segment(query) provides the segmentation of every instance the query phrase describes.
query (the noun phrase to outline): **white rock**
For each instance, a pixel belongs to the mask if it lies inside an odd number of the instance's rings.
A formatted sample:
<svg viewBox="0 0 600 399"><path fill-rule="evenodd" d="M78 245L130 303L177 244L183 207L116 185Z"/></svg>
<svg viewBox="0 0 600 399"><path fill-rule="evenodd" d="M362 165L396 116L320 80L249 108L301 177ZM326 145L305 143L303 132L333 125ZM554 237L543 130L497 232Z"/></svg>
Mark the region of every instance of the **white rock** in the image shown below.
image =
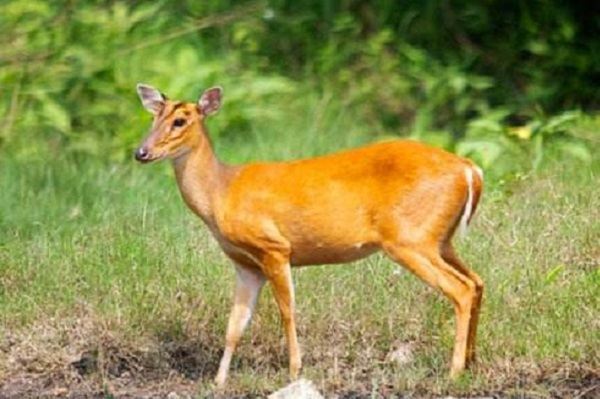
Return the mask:
<svg viewBox="0 0 600 399"><path fill-rule="evenodd" d="M315 387L313 383L305 379L300 379L277 391L268 396L268 399L323 399L323 397Z"/></svg>
<svg viewBox="0 0 600 399"><path fill-rule="evenodd" d="M397 345L396 349L393 350L387 354L386 359L389 362L395 363L398 365L405 365L413 362L414 358L414 353L415 347L414 343L402 343Z"/></svg>

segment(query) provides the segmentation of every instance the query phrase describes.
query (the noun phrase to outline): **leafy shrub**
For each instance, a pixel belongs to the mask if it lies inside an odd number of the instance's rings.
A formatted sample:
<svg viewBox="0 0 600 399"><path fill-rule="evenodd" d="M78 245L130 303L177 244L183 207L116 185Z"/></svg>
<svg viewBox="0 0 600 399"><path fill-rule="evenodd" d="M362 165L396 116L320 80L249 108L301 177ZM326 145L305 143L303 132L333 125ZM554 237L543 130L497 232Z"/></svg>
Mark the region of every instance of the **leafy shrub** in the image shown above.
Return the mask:
<svg viewBox="0 0 600 399"><path fill-rule="evenodd" d="M284 120L320 95L331 110L347 110L357 127L378 137L408 136L449 148L472 157L499 176L524 167L539 168L548 152L590 162L591 136L580 137L572 133L583 117L580 109L595 111L599 94L594 85L596 54L600 54L597 35L592 35L593 18L582 5L553 2L529 4L493 1L485 3L434 1L381 2L288 1L254 2L208 1L204 2L165 0L158 2L91 1L86 2L27 0L7 0L0 5L0 44L0 112L4 121L0 136L0 150L15 157L54 157L61 153L122 160L137 143L150 118L139 105L133 87L139 80L158 86L168 94L193 101L205 87L217 84L225 87L227 106L214 122L217 132L234 138L271 120Z"/></svg>

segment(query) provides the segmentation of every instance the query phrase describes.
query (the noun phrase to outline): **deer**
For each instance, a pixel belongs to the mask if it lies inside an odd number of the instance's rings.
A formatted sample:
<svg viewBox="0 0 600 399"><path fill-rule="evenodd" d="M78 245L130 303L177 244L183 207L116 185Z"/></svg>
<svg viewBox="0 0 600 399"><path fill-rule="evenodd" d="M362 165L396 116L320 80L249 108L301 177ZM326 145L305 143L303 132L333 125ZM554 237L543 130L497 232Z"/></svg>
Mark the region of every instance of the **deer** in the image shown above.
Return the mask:
<svg viewBox="0 0 600 399"><path fill-rule="evenodd" d="M459 258L451 241L456 230L465 230L475 212L482 194L483 171L471 161L441 149L412 140L396 140L376 143L319 157L281 162L255 162L239 165L231 165L221 162L216 155L204 121L221 108L223 90L219 87L207 88L196 102L173 101L151 86L138 83L137 91L144 108L154 116L150 131L135 152L135 159L143 164L170 158L183 202L203 221L235 268L236 280L232 306L227 325L224 349L215 380L217 388L225 385L233 353L252 315L261 288L268 280L280 314L288 349L290 380L298 379L302 364L295 319L295 294L291 267L351 262L381 251L394 262L402 266L449 299L453 306L455 315L455 336L449 376L455 380L474 359L476 334L484 285L482 279Z"/></svg>

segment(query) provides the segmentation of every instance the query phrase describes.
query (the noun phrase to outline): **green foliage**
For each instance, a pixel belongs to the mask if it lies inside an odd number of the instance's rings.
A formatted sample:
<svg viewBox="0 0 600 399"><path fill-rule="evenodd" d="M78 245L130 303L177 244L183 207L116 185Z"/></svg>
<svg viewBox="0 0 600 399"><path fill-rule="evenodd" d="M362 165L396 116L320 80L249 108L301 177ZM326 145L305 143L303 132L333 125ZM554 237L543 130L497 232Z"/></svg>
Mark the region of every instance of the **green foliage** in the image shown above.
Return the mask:
<svg viewBox="0 0 600 399"><path fill-rule="evenodd" d="M589 162L594 137L574 135L569 126L598 105L598 92L593 84L599 51L597 35L590 34L595 22L582 5L551 2L540 4L492 1L482 4L459 1L305 1L274 0L269 2L195 1L164 0L159 2L7 0L0 5L0 45L0 116L4 122L0 135L0 151L17 158L45 158L71 154L117 160L126 159L147 128L149 117L138 104L133 86L140 81L156 85L170 96L193 101L205 87L217 84L224 86L226 106L212 123L213 133L236 143L298 114L318 119L318 107L310 108L316 97L331 110L347 113L354 127L372 138L407 136L449 148L474 158L496 177L543 165L548 153Z"/></svg>
<svg viewBox="0 0 600 399"><path fill-rule="evenodd" d="M91 3L72 9L67 5L51 7L46 3L12 1L2 7L6 9L6 30L19 39L9 46L0 75L0 82L3 88L2 106L9 124L2 132L2 145L16 157L52 157L63 152L123 159L140 139L150 120L139 104L134 89L136 81L148 81L159 86L163 91L195 100L204 88L217 83L227 87L227 116L218 120L222 131L242 126L252 120L271 117L273 113L267 106L269 96L294 92L294 83L282 76L258 75L254 69L243 68L235 53L207 55L206 44L193 35L197 29L195 21L186 24L192 34L163 43L164 36L181 34L181 30L169 28L177 14L163 14L168 5L161 3L144 4L134 7L118 1L109 6L101 3ZM206 25L219 23L208 19L200 19ZM22 22L25 18L29 28L23 28Z"/></svg>
<svg viewBox="0 0 600 399"><path fill-rule="evenodd" d="M506 111L496 110L476 119L469 121L465 138L459 141L456 149L458 153L471 157L483 167L491 170L498 175L517 172L523 169L539 169L548 153L564 159L576 159L589 166L592 160L592 154L588 141L578 136L573 127L581 123L584 118L580 111L567 111L552 117L545 118L541 117L521 126L507 127L502 122L506 115Z"/></svg>

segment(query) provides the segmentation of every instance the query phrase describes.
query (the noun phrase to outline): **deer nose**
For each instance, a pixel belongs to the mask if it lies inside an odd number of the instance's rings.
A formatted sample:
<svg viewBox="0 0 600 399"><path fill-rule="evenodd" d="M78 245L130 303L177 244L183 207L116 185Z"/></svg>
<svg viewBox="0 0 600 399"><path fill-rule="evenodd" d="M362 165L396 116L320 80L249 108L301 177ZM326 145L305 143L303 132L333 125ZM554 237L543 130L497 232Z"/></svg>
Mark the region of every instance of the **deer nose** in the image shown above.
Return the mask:
<svg viewBox="0 0 600 399"><path fill-rule="evenodd" d="M141 147L137 149L135 153L135 159L138 161L143 161L141 162L148 160L149 156L149 152L143 147Z"/></svg>

